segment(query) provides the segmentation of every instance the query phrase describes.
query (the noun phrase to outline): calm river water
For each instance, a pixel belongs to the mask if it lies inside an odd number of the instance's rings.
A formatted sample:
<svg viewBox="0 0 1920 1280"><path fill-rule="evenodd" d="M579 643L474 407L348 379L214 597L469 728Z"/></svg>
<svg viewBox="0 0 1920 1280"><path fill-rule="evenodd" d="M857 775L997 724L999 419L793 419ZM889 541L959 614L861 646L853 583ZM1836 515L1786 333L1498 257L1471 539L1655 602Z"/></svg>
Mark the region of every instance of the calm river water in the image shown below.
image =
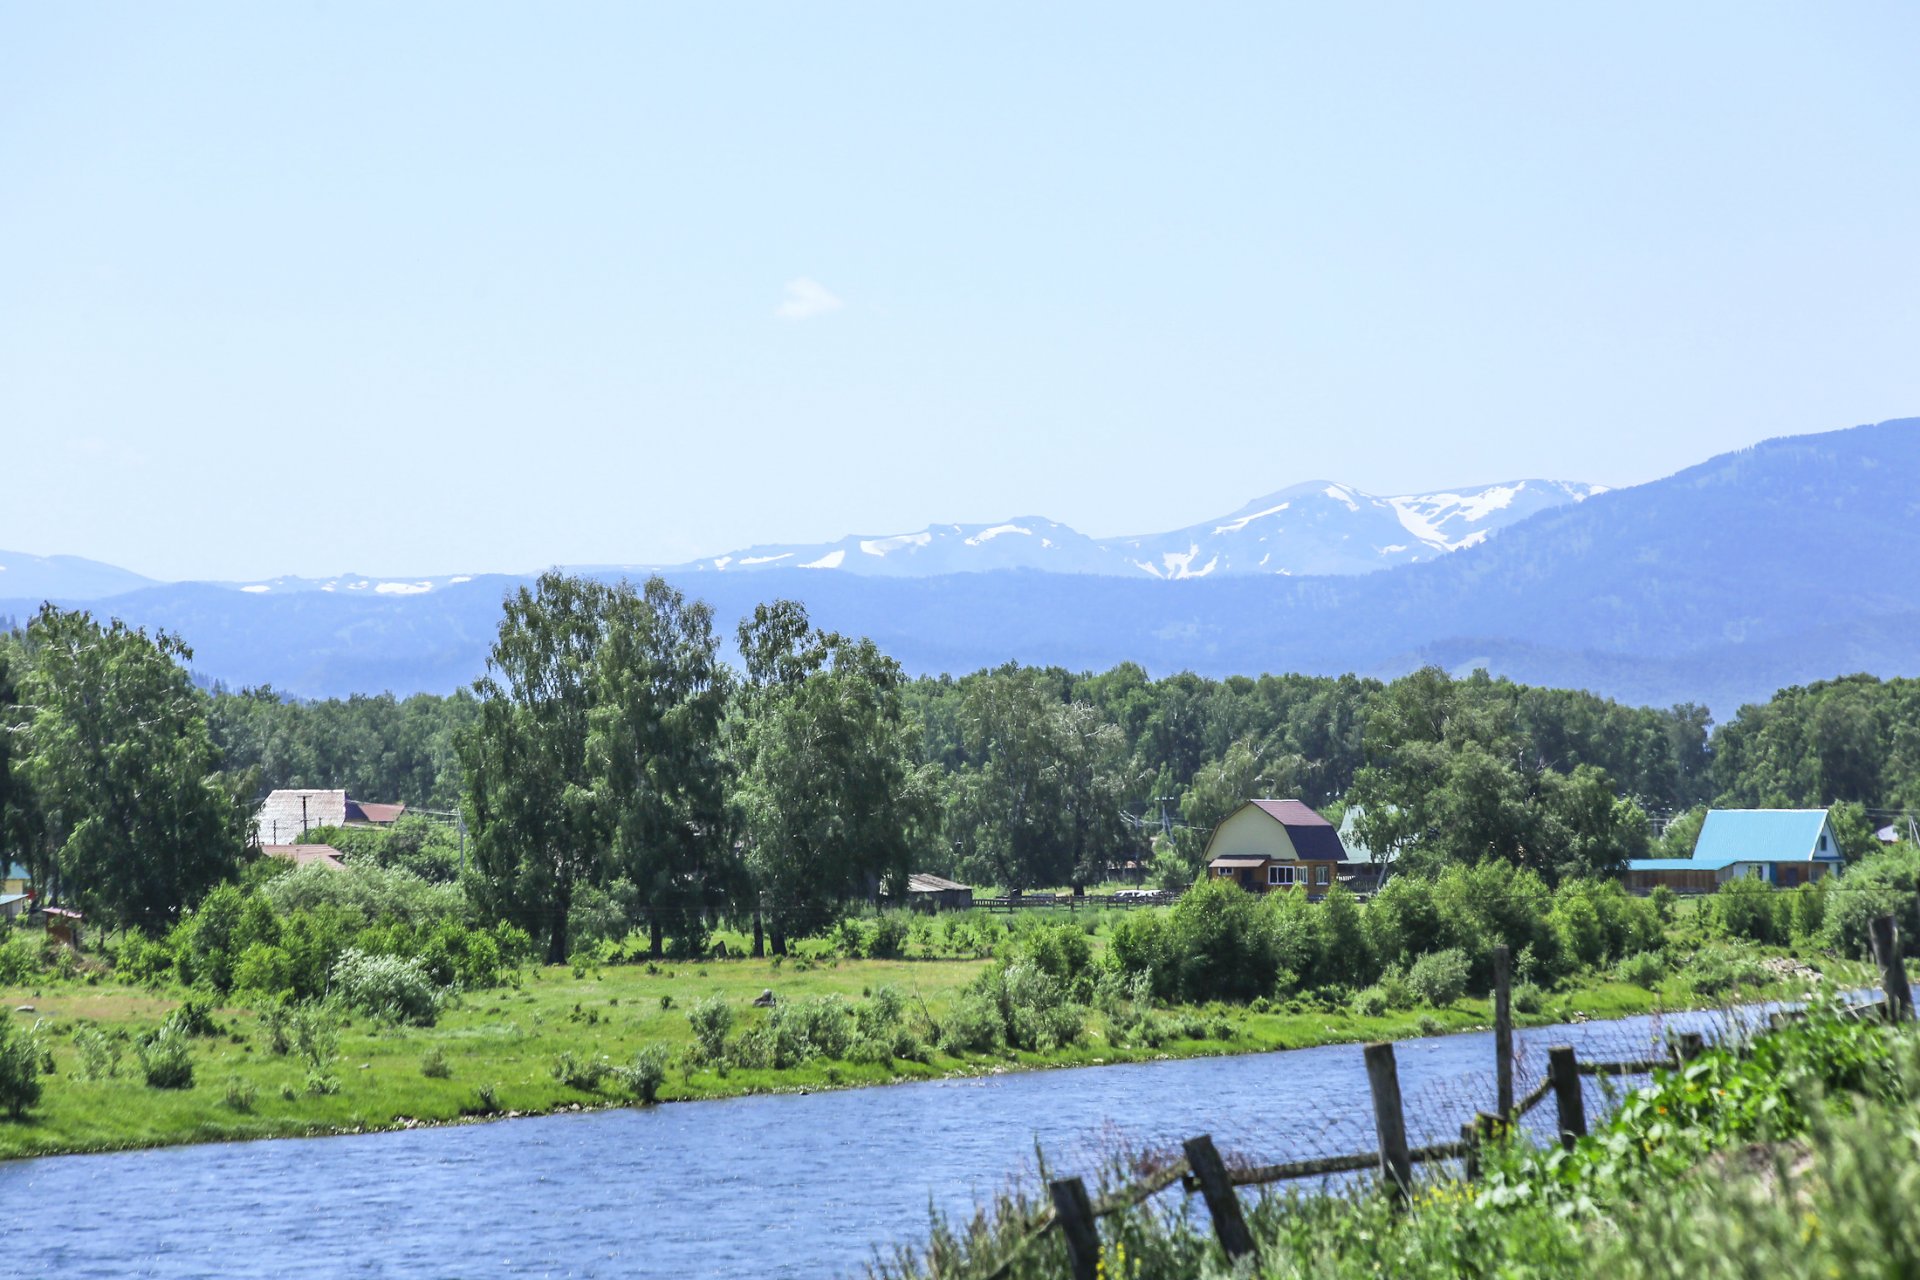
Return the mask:
<svg viewBox="0 0 1920 1280"><path fill-rule="evenodd" d="M1370 1148L1372 1128L1360 1046L1348 1045L1222 1058L1059 1070L815 1094L760 1097L359 1136L202 1146L137 1153L49 1158L0 1164L0 1201L13 1207L14 1229L0 1255L0 1274L65 1277L676 1277L857 1275L876 1250L924 1239L930 1206L960 1212L1031 1169L1037 1142L1054 1170L1089 1173L1120 1145L1159 1146L1210 1131L1222 1149L1270 1161ZM1457 1135L1460 1122L1493 1103L1491 1035L1472 1034L1402 1042L1397 1055L1415 1142ZM1521 1091L1542 1077L1548 1044L1574 1043L1585 1057L1621 1060L1640 1055L1664 1030L1711 1028L1716 1016L1685 1014L1519 1032Z"/></svg>

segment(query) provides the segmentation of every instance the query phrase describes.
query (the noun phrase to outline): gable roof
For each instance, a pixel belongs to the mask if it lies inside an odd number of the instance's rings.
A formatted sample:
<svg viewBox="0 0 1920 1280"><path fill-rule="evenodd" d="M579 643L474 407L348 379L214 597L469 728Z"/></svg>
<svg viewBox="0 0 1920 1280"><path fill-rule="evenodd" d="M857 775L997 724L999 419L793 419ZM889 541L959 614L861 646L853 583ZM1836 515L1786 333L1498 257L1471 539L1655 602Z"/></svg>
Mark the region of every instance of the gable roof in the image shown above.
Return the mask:
<svg viewBox="0 0 1920 1280"><path fill-rule="evenodd" d="M1278 800L1256 799L1245 802L1241 808L1252 806L1285 827L1298 860L1345 862L1348 858L1338 833L1331 823L1303 802L1292 799Z"/></svg>
<svg viewBox="0 0 1920 1280"><path fill-rule="evenodd" d="M970 891L971 887L939 876L926 873L910 873L908 887L909 893L924 893L954 891Z"/></svg>
<svg viewBox="0 0 1920 1280"><path fill-rule="evenodd" d="M1827 829L1828 812L1823 809L1715 809L1708 812L1696 841L1692 860L1698 865L1724 866L1736 862L1810 862L1818 859L1839 860L1840 853L1830 838L1824 851L1818 847L1821 836Z"/></svg>

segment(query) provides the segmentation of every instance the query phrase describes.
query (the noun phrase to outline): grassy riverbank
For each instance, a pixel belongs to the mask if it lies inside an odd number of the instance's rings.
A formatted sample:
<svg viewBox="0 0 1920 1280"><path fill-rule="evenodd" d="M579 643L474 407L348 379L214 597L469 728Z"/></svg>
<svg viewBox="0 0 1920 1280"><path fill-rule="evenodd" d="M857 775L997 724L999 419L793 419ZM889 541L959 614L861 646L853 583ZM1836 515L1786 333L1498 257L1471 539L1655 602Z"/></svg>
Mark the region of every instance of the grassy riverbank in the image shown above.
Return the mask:
<svg viewBox="0 0 1920 1280"><path fill-rule="evenodd" d="M1811 1018L1750 1040L1716 1047L1678 1070L1661 1071L1570 1148L1496 1139L1483 1151L1476 1179L1452 1161L1420 1167L1409 1203L1402 1208L1370 1177L1330 1188L1267 1186L1245 1193L1240 1203L1252 1256L1228 1263L1200 1199L1183 1200L1177 1187L1100 1220L1101 1274L1114 1277L1364 1280L1388 1275L1413 1280L1567 1280L1604 1274L1617 1280L1690 1280L1763 1276L1792 1280L1920 1275L1920 1237L1911 1208L1920 1189L1920 1046L1911 1023L1896 1027L1817 1009ZM1059 1232L1029 1233L1047 1205L1031 1190L1002 1197L974 1219L934 1221L926 1247L869 1268L871 1280L998 1274L1013 1280L1051 1280L1071 1274ZM1140 1175L1119 1155L1108 1170L1079 1170L1102 1192L1135 1183Z"/></svg>
<svg viewBox="0 0 1920 1280"><path fill-rule="evenodd" d="M40 1100L22 1120L0 1121L0 1158L228 1140L368 1131L473 1118L624 1104L628 1099L611 1077L596 1088L573 1087L555 1076L560 1055L624 1064L651 1045L671 1055L658 1098L673 1101L877 1084L961 1074L1250 1052L1470 1030L1490 1023L1486 999L1367 1016L1304 999L1265 1009L1220 1005L1159 1011L1166 1032L1156 1045L1130 1040L1094 1012L1076 1042L1045 1053L1015 1051L957 1056L928 1048L924 1060L854 1061L818 1057L780 1070L699 1065L687 1011L702 1000L723 999L743 1031L761 1025L768 1015L750 1002L766 988L790 1004L834 995L859 1008L885 987L904 995L905 1020L925 1033L943 1020L990 961L839 960L807 964L727 959L693 964L613 965L581 972L560 966L522 971L516 985L470 993L442 1012L435 1026L382 1025L360 1015L338 1014L337 1048L318 1073L296 1053L273 1053L271 1032L260 1010L236 1002L213 1009L214 1034L191 1038L192 1088L150 1088L134 1058L134 1043L178 1010L188 991L126 984L105 976L53 978L0 991L15 1027L35 1026L52 1064ZM1720 1004L1696 992L1682 970L1652 989L1597 978L1546 994L1538 1008L1518 1015L1523 1026ZM78 1034L100 1033L121 1057L111 1078L85 1080ZM1831 982L1861 981L1863 966L1822 960ZM1742 989L1741 999L1790 995L1791 981ZM443 1076L422 1069L433 1058L445 1063Z"/></svg>

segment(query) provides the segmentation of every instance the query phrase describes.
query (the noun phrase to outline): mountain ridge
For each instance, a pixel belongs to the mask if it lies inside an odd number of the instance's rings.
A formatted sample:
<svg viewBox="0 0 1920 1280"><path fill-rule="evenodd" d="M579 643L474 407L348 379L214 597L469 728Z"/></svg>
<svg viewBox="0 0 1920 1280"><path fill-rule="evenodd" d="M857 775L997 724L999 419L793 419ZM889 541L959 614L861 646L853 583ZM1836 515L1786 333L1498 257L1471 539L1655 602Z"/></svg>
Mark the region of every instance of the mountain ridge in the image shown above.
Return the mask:
<svg viewBox="0 0 1920 1280"><path fill-rule="evenodd" d="M1158 676L1185 669L1212 676L1282 672L1392 676L1431 662L1458 671L1481 665L1535 683L1576 687L1650 703L1700 702L1723 714L1786 685L1866 670L1881 676L1920 674L1920 495L1908 495L1920 467L1920 418L1779 439L1720 455L1660 480L1549 507L1452 553L1371 573L1291 577L1263 574L1154 579L1016 569L928 576L867 576L780 567L748 574L668 570L668 581L712 605L722 637L756 604L779 595L803 600L819 625L871 637L915 675L966 671L1013 661L1095 670L1132 660ZM449 690L479 675L505 593L531 580L525 575L475 575L413 595L361 590L250 593L206 584L155 585L88 607L181 635L198 650L196 669L234 685L266 683L300 696ZM38 603L0 599L0 615L28 616Z"/></svg>

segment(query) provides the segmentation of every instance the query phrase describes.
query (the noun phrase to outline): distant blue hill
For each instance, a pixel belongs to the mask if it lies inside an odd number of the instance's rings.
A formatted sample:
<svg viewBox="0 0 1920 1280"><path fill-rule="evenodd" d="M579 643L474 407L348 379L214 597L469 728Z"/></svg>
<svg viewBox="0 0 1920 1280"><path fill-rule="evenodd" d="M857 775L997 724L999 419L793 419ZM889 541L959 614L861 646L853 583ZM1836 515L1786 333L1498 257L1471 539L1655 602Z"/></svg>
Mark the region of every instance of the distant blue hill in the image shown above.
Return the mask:
<svg viewBox="0 0 1920 1280"><path fill-rule="evenodd" d="M754 574L669 573L679 586L713 604L726 630L756 603L782 595L804 600L822 625L871 636L913 672L962 672L1013 660L1087 670L1135 660L1157 675L1187 669L1211 676L1289 671L1396 675L1431 661L1458 671L1481 665L1532 683L1583 687L1638 703L1702 702L1721 716L1782 686L1862 670L1885 676L1920 674L1920 447L1920 418L1777 440L1716 458L1659 481L1543 510L1464 550L1360 576L1203 578L1174 581L1018 570L887 578L770 568ZM299 695L450 690L479 674L504 593L523 579L484 575L412 595L340 590L251 594L210 584L150 586L89 607L180 634L196 649L195 669L233 685L265 683ZM39 601L0 599L0 615L28 616Z"/></svg>

